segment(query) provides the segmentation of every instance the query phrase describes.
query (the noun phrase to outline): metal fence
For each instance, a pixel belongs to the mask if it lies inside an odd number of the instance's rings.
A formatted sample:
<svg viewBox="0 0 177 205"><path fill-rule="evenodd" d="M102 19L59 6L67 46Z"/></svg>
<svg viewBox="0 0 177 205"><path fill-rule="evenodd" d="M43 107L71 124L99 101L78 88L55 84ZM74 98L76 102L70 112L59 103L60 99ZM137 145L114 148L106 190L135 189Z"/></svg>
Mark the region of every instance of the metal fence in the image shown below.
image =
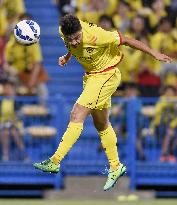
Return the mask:
<svg viewBox="0 0 177 205"><path fill-rule="evenodd" d="M24 149L20 148L13 135L14 133L8 132L9 138L8 144L9 154L8 161L4 154L4 145L3 138L7 133L4 136L4 129L8 128L8 123L4 123L1 115L1 152L0 175L0 185L15 184L27 184L43 186L48 185L60 188L63 186L63 175L89 175L93 174L102 175L108 162L101 145L99 137L93 125L91 117L88 117L84 125L84 130L81 136L66 157L62 164L61 172L55 176L47 174L34 170L32 164L35 161L40 161L51 156L57 147L61 137L66 129L69 118L69 111L72 105L59 96L51 97L46 106L40 105L37 98L29 97L19 97L6 100L13 100L16 112L15 126L20 131L19 138L23 144ZM176 161L164 160L161 158L167 131L170 127L171 119L176 119L176 101L168 103L172 104L160 114L157 121L156 106L159 99L141 99L136 97L129 99L122 99L115 97L112 102L112 108L110 120L117 134L118 140L118 146L119 156L122 162L126 164L128 168L128 174L131 179L130 187L133 189L140 185L177 185L177 165ZM168 147L172 146L173 155L176 156L175 140L177 135L175 126L173 126L173 135L170 139L173 143L169 143ZM0 98L1 106L5 98Z"/></svg>
<svg viewBox="0 0 177 205"><path fill-rule="evenodd" d="M153 99L141 99L135 98L127 101L127 113L128 139L129 159L131 183L130 187L134 189L139 186L143 185L150 186L158 186L162 185L167 186L167 185L171 186L177 185L177 164L175 159L177 156L176 150L177 150L176 144L177 132L177 128L175 124L176 120L177 105L177 101L173 100L172 101L168 101ZM169 129L173 131L169 137Z"/></svg>
<svg viewBox="0 0 177 205"><path fill-rule="evenodd" d="M46 105L40 105L37 97L17 97L13 98L2 97L0 98L1 112L1 121L0 126L1 132L0 134L1 140L0 182L1 187L8 187L8 190L0 190L0 195L20 194L24 193L24 195L38 195L42 193L42 187L48 186L51 187L60 188L63 186L62 167L61 168L61 172L57 175L48 175L40 171L36 171L32 165L34 162L43 160L50 157L54 152L63 133L66 124L65 117L65 113L64 102L62 98L58 96L49 99ZM14 185L23 185L33 186L39 188L34 188L33 192L29 191L21 192L20 188L17 190L11 190L10 186Z"/></svg>

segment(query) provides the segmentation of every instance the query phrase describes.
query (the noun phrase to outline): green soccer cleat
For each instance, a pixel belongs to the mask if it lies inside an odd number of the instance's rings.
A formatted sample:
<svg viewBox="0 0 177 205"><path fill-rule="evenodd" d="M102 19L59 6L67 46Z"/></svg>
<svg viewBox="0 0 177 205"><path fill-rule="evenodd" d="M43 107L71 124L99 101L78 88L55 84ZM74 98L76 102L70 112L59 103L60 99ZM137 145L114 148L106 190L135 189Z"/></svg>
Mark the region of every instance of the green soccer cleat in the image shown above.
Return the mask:
<svg viewBox="0 0 177 205"><path fill-rule="evenodd" d="M51 159L46 159L48 160L42 161L43 162L33 164L33 166L37 169L42 170L43 172L58 173L60 168L60 165L56 165Z"/></svg>
<svg viewBox="0 0 177 205"><path fill-rule="evenodd" d="M112 188L117 183L118 179L126 173L126 166L125 166L122 164L120 164L119 168L117 170L113 171L109 171L108 178L104 187L104 191L106 191Z"/></svg>

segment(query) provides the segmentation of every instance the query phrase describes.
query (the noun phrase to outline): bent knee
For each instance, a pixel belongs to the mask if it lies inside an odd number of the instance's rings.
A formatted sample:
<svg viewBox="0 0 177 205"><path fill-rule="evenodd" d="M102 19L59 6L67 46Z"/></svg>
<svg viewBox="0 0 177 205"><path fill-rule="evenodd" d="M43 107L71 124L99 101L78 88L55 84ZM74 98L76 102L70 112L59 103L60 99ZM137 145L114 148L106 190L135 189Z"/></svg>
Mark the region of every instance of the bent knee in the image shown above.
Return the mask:
<svg viewBox="0 0 177 205"><path fill-rule="evenodd" d="M90 112L90 109L89 109L77 104L75 104L71 112L70 116L70 120L74 122L84 122L85 118L87 117Z"/></svg>
<svg viewBox="0 0 177 205"><path fill-rule="evenodd" d="M97 130L98 131L102 131L106 130L109 125L109 121L95 121L94 124Z"/></svg>
<svg viewBox="0 0 177 205"><path fill-rule="evenodd" d="M76 122L74 121L78 121L80 118L79 113L77 111L73 110L72 110L70 114L70 120Z"/></svg>

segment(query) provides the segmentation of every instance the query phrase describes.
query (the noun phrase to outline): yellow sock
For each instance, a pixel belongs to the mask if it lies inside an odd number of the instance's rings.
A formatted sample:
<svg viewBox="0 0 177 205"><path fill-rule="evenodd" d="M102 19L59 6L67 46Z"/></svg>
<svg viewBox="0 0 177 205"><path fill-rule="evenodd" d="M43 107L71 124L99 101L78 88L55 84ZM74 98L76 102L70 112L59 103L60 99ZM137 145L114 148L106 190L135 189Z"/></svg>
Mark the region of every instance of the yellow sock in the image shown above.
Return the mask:
<svg viewBox="0 0 177 205"><path fill-rule="evenodd" d="M99 135L101 139L102 145L104 149L108 159L110 166L111 169L114 170L118 168L116 167L118 167L120 163L118 155L117 147L116 142L117 144L117 138L115 133L111 125L111 123L106 130L102 131L98 131Z"/></svg>
<svg viewBox="0 0 177 205"><path fill-rule="evenodd" d="M75 142L76 142L80 135L83 129L83 123L78 123L70 122L66 131L65 132L55 153L51 158L51 159L55 164L59 164L62 159L64 158Z"/></svg>

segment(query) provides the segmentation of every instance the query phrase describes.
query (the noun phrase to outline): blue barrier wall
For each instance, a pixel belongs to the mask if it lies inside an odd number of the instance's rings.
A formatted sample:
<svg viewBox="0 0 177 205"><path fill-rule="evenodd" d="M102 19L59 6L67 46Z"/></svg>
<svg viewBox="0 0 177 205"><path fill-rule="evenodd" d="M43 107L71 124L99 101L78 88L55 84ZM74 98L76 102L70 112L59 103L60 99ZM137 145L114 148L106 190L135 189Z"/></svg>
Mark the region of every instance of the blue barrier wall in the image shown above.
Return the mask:
<svg viewBox="0 0 177 205"><path fill-rule="evenodd" d="M8 146L11 146L10 150L9 161L1 161L0 166L0 185L35 185L41 187L49 186L61 189L64 185L63 181L65 175L90 175L94 174L102 176L105 168L108 164L106 157L101 145L97 132L93 125L91 117L88 117L84 125L84 130L81 136L63 161L59 175L52 175L41 172L33 168L32 163L43 160L51 156L57 147L61 137L66 129L72 104L66 100L59 96L54 96L48 100L46 108L48 113L42 114L38 110L36 114L33 110L29 111L33 106L39 106L38 98L32 97L19 97L15 98L16 105L17 109L20 114L20 118L23 122L23 127L24 131L22 136L27 154L29 158L26 162L22 158L22 152L19 151L17 146L13 142ZM131 180L130 188L133 189L141 185L177 185L177 163L165 162L161 162L160 158L164 136L163 132L151 134L147 132L144 135L144 129L148 129L154 117L150 114L150 110L144 111L142 109L149 109L149 105L154 108L157 99L140 99L136 98L128 99L122 99L114 97L112 102L113 106L118 106L119 111L111 114L110 120L114 128L118 131L117 135L118 139L118 148L120 160L128 166L128 174ZM47 132L38 133L28 132L31 126L35 127L48 126L57 130L52 136L48 136ZM146 159L141 159L137 147L137 140L141 139L141 145ZM1 190L0 195L19 193L22 190L8 190L9 191ZM164 125L160 124L158 129L164 129ZM36 194L42 193L41 189L37 189ZM27 106L28 110L21 109ZM174 136L176 136L176 129ZM27 191L23 193L28 194Z"/></svg>
<svg viewBox="0 0 177 205"><path fill-rule="evenodd" d="M59 140L62 135L64 131L66 122L64 114L65 110L63 98L59 96L54 97L49 99L47 103L46 107L40 105L37 97L25 97L7 98L13 100L16 110L17 123L13 123L20 132L20 138L23 142L24 146L23 150L20 149L15 142L13 134L10 131L8 136L9 140L8 146L9 148L9 160L3 158L3 147L4 145L2 141L3 135L3 130L6 129L10 130L11 128L6 128L4 127L7 123L1 121L1 150L0 173L0 187L1 185L0 195L41 195L44 187L50 187L61 188L64 186L63 182L63 178L62 165L61 167L61 171L58 175L54 175L48 174L35 170L32 164L37 161L41 161L51 156L57 148ZM21 190L20 187L25 187L33 187L33 191L29 190ZM0 104L6 98L0 97ZM18 189L13 189L13 187L18 185L19 187ZM2 189L2 187L8 187L8 190ZM18 126L19 122L24 125Z"/></svg>
<svg viewBox="0 0 177 205"><path fill-rule="evenodd" d="M177 186L177 165L176 161L170 160L162 161L163 148L163 144L166 136L167 130L170 126L170 119L167 117L170 116L170 111L165 111L161 113L159 124L155 129L153 133L150 132L151 125L153 120L156 116L156 110L154 106L157 102L157 99L140 99L136 98L128 101L127 111L128 141L128 145L129 153L128 158L130 171L130 175L131 181L130 188L134 189L139 186L153 186L151 187L160 186ZM139 156L137 145L137 140L140 140L145 159L141 159ZM172 120L176 119L176 111L177 101L172 102L174 110L172 112ZM173 130L174 131L172 139L172 143L176 144L177 132L176 126ZM173 156L177 158L177 145L173 151ZM168 151L173 146L169 144ZM138 110L139 104L141 104L141 108L142 109ZM169 119L164 123L166 118ZM171 156L170 150L168 155ZM164 103L171 103L170 101Z"/></svg>

